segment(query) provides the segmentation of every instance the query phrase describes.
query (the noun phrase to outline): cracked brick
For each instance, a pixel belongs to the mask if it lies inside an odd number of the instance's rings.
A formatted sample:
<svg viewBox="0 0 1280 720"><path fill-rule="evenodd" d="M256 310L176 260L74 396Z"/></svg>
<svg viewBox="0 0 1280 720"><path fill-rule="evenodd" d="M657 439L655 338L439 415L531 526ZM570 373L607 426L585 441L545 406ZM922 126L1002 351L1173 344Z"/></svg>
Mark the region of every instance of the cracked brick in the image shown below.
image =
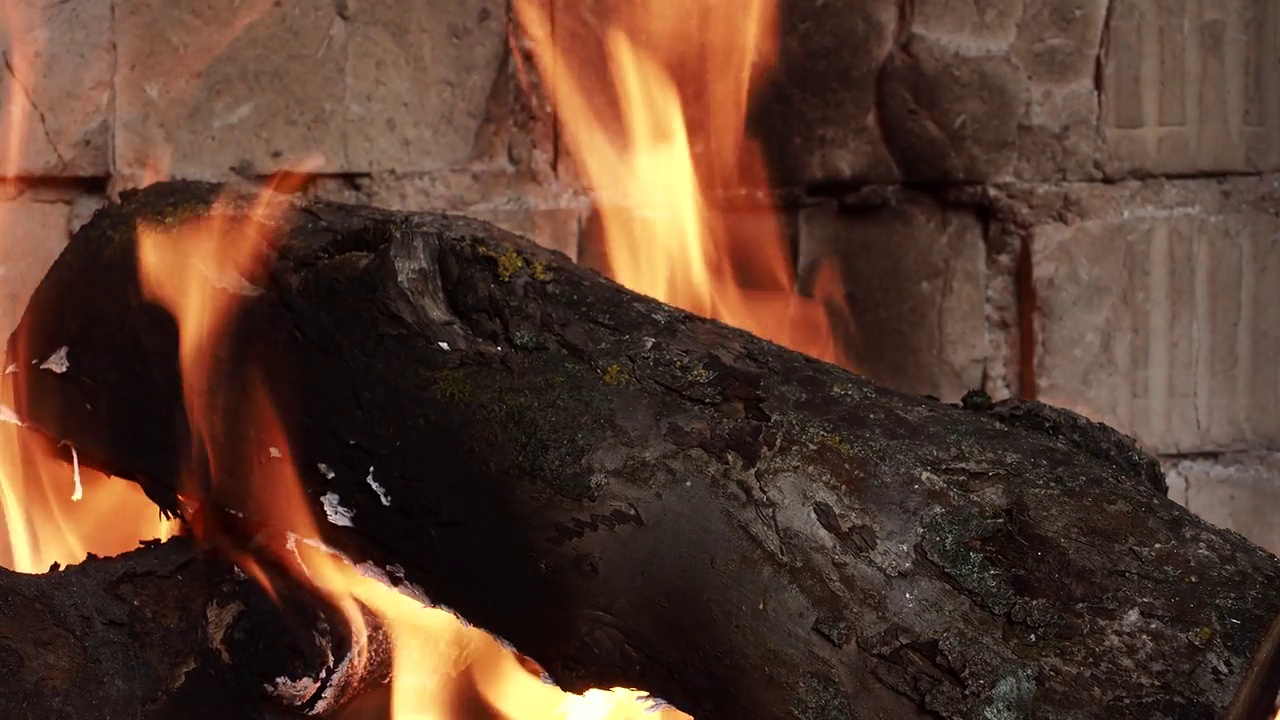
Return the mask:
<svg viewBox="0 0 1280 720"><path fill-rule="evenodd" d="M1280 523L1276 522L1275 509L1280 506L1280 452L1251 452L1208 457L1182 458L1166 458L1164 462L1170 487L1170 497L1207 521L1239 533L1263 548L1280 554Z"/></svg>
<svg viewBox="0 0 1280 720"><path fill-rule="evenodd" d="M174 177L221 180L234 172L261 174L316 159L319 172L431 171L469 163L482 127L491 89L499 76L505 45L505 14L501 0L470 0L426 6L409 0L373 3L336 3L332 0L301 0L285 3L208 0L176 4L159 0L140 0L116 6L116 31L118 52L115 169L123 186L136 184L154 158L168 164Z"/></svg>
<svg viewBox="0 0 1280 720"><path fill-rule="evenodd" d="M1116 4L1108 30L1103 74L1102 112L1104 133L1110 153L1106 169L1109 176L1256 172L1280 169L1280 6L1272 0L1237 0L1233 2L1201 3L1184 0L1134 0Z"/></svg>
<svg viewBox="0 0 1280 720"><path fill-rule="evenodd" d="M63 202L49 202L20 199L13 201L0 203L0 227L4 227L7 237L18 239L18 242L7 242L0 246L0 337L7 339L20 318L30 296L69 239L70 204Z"/></svg>
<svg viewBox="0 0 1280 720"><path fill-rule="evenodd" d="M1037 308L1036 391L1041 400L1072 408L1131 433L1157 452L1185 454L1280 446L1280 327L1274 322L1280 303L1280 220L1273 211L1279 196L1274 179L1233 178L1076 186L1042 193L1058 195L1057 210L1031 223L1032 261Z"/></svg>
<svg viewBox="0 0 1280 720"><path fill-rule="evenodd" d="M51 177L90 177L107 175L111 92L111 0L88 0L72 3L49 3L36 0L20 0L11 4L9 32L0 39L0 54L4 66L0 78L0 98L16 104L17 113L6 112L0 119L0 137L16 138L21 152L4 171L20 175Z"/></svg>

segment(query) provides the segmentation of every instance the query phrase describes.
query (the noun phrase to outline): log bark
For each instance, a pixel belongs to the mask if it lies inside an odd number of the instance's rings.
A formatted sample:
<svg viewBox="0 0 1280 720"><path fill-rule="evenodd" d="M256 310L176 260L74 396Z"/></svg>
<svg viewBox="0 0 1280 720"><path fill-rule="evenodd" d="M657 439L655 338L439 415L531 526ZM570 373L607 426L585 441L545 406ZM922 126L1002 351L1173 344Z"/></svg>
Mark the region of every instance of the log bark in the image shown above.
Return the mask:
<svg viewBox="0 0 1280 720"><path fill-rule="evenodd" d="M302 582L301 555L256 563L256 571L270 576L270 593L255 579L183 536L108 558L91 556L79 564L39 574L22 574L0 568L0 707L6 720L48 720L52 718L93 718L97 720L284 720L320 717L330 720L404 720L392 712L393 637L378 616L366 610L360 656L355 653L346 617ZM504 717L477 687L486 670L458 664L434 700L453 717L492 720ZM287 549L302 540L259 525L253 542ZM365 566L356 570L396 585L396 572ZM517 655L518 661L532 674L541 670L529 657ZM426 602L419 588L399 587L410 598Z"/></svg>
<svg viewBox="0 0 1280 720"><path fill-rule="evenodd" d="M262 369L287 422L293 455L319 517L341 505L354 527L327 525L325 540L354 556L399 565L436 600L509 640L573 690L587 684L641 686L700 718L991 717L1210 718L1224 711L1280 606L1280 561L1235 534L1208 525L1165 497L1158 467L1126 438L1072 414L1035 403L989 403L978 393L958 407L887 391L853 374L636 295L523 239L467 218L299 202L268 271L245 279L264 291L249 297L221 354L226 394L238 398L248 365ZM139 218L170 220L202 211L218 191L214 186L173 182L126 195L81 228L35 293L11 344L26 420L79 449L81 461L137 481L170 507L186 436L173 321L139 295L132 229ZM58 374L39 365L63 346L70 368ZM236 508L237 493L221 491L216 504Z"/></svg>
<svg viewBox="0 0 1280 720"><path fill-rule="evenodd" d="M341 634L318 633L323 611L305 595L291 596L284 606L273 603L256 583L234 573L230 566L196 552L192 543L181 538L111 558L90 558L81 564L43 574L22 574L0 569L0 703L5 719L86 718L144 720L304 717L320 704L336 662L343 654Z"/></svg>

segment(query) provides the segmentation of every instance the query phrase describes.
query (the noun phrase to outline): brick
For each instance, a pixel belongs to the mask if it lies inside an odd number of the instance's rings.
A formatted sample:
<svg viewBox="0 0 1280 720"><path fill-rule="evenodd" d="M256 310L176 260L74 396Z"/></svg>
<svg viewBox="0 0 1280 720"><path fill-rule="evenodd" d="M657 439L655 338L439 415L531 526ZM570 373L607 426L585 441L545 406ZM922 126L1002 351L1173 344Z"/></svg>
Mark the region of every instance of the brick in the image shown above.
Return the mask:
<svg viewBox="0 0 1280 720"><path fill-rule="evenodd" d="M150 161L166 163L175 178L223 179L233 167L262 173L294 164L316 152L323 156L322 171L345 170L345 68L348 51L345 29L332 0L297 0L289 3L243 2L236 0L139 0L115 5L115 36L117 49L115 151L116 172L124 186L139 184Z"/></svg>
<svg viewBox="0 0 1280 720"><path fill-rule="evenodd" d="M916 0L905 16L898 0L835 3L822 0L780 0L777 64L754 90L747 127L762 144L777 185L793 187L832 183L949 182L1101 178L1104 148L1099 139L1096 69L1106 13L1106 0L1027 0L1023 2ZM578 52L599 44L601 7L618 0L556 0L556 34ZM693 116L688 123L695 135L701 121ZM609 88L597 88L605 98Z"/></svg>
<svg viewBox="0 0 1280 720"><path fill-rule="evenodd" d="M411 0L380 0L356 3L310 0L285 3L191 0L179 3L141 0L117 5L114 19L117 50L115 156L121 186L138 184L151 160L167 162L174 177L219 180L235 169L261 174L319 156L321 172L424 171L461 164L472 158L504 56L505 14L502 0L461 0L424 6Z"/></svg>
<svg viewBox="0 0 1280 720"><path fill-rule="evenodd" d="M1017 125L1028 89L1024 74L1006 52L954 45L950 39L916 34L906 44L906 52L891 54L883 67L877 100L880 123L886 144L904 180L932 182L972 182L1011 177L1018 150Z"/></svg>
<svg viewBox="0 0 1280 720"><path fill-rule="evenodd" d="M892 44L898 10L897 0L869 0L865 2L824 3L820 0L780 0L779 56L773 79L759 87L749 128L762 141L779 184L790 185L857 180L872 182L893 182L901 176L881 137L876 116L876 78L881 64Z"/></svg>
<svg viewBox="0 0 1280 720"><path fill-rule="evenodd" d="M1100 0L1033 0L1025 5L1011 49L1012 58L1028 77L1025 109L1018 122L1017 162L1012 175L1023 180L1064 180L1097 178L1099 157L1104 151L1097 134L1099 96L1096 85L1097 54L1103 32L1107 3Z"/></svg>
<svg viewBox="0 0 1280 720"><path fill-rule="evenodd" d="M469 159L484 118L487 100L501 67L506 39L506 13L504 0L455 0L425 4L418 0L377 0L349 3L348 26L346 169L354 171L422 171L462 164Z"/></svg>
<svg viewBox="0 0 1280 720"><path fill-rule="evenodd" d="M1260 452L1233 454L1210 458L1183 459L1173 458L1165 460L1171 497L1208 522L1239 533L1261 547L1274 553L1280 553L1280 524L1276 519L1276 508L1280 506L1280 453Z"/></svg>
<svg viewBox="0 0 1280 720"><path fill-rule="evenodd" d="M1028 0L1020 4L987 0L916 0L904 27L895 2L885 0L869 3L831 3L818 0L787 0L783 3L782 60L777 82L767 88L754 117L784 184L801 185L819 182L959 181L1085 179L1099 177L1098 99L1095 71L1106 12L1105 0Z"/></svg>
<svg viewBox="0 0 1280 720"><path fill-rule="evenodd" d="M912 27L922 32L988 43L1010 44L1016 36L1020 19L1024 11L1021 3L1010 3L1004 0L916 0Z"/></svg>
<svg viewBox="0 0 1280 720"><path fill-rule="evenodd" d="M1212 172L1258 172L1280 168L1280 10L1272 0L1226 0L1210 3L1187 0L1134 0L1116 4L1104 54L1102 106L1103 129L1109 153L1105 171L1111 176L1154 174L1196 174Z"/></svg>
<svg viewBox="0 0 1280 720"><path fill-rule="evenodd" d="M33 176L83 177L105 175L108 168L109 126L108 122L111 94L111 0L53 3L34 0L18 0L8 3L7 15L12 24L0 39L6 65L0 69L0 95L6 111L0 115L0 137L8 139L20 132L17 147L24 149L18 158L5 158L9 166L0 168L0 173ZM22 118L21 127L14 125L14 116Z"/></svg>
<svg viewBox="0 0 1280 720"><path fill-rule="evenodd" d="M589 210L588 199L574 188L565 188L553 182L541 182L524 174L503 170L474 169L470 170L450 170L431 173L382 173L350 180L322 179L308 192L314 197L343 202L363 203L392 209L414 211L439 211L463 214L491 222L509 231L525 236L546 247L560 251L572 259L577 259L582 225Z"/></svg>
<svg viewBox="0 0 1280 720"><path fill-rule="evenodd" d="M1136 183L1114 186L1084 186L1059 191L1059 208L1031 230L1034 293L1037 301L1035 362L1037 394L1043 400L1073 408L1132 433L1155 450L1164 453L1199 453L1262 447L1280 448L1280 328L1276 322L1276 308L1280 308L1280 218L1276 218L1277 182L1267 179Z"/></svg>
<svg viewBox="0 0 1280 720"><path fill-rule="evenodd" d="M0 248L0 338L7 340L25 309L29 297L66 244L69 237L68 227L70 214L70 204L58 202L39 202L20 199L14 201L0 202L0 227L4 227L7 240Z"/></svg>
<svg viewBox="0 0 1280 720"><path fill-rule="evenodd" d="M880 207L858 208L827 205L800 210L798 262L801 278L812 276L822 263L833 262L839 269L852 322L852 332L840 338L859 372L882 384L905 392L934 395L955 402L969 389L981 387L989 352L986 312L986 255L982 224L971 209L945 208L925 196L912 194Z"/></svg>
<svg viewBox="0 0 1280 720"><path fill-rule="evenodd" d="M73 234L77 231L92 218L94 214L104 207L108 201L104 196L92 194L79 194L74 197L70 204L68 222L68 234Z"/></svg>
<svg viewBox="0 0 1280 720"><path fill-rule="evenodd" d="M988 221L985 230L986 251L985 304L987 347L982 388L997 400L1024 396L1023 337L1023 300L1020 296L1021 283L1025 282L1019 273L1023 250L1020 230L1005 223Z"/></svg>
<svg viewBox="0 0 1280 720"><path fill-rule="evenodd" d="M1042 180L1081 180L1134 175L1269 171L1280 167L1280 8L1269 0L1226 0L1210 3L1181 0L1137 0L1114 4L1108 26L1105 0L1028 0L1024 3L916 1L907 26L901 27L895 2L829 3L818 0L785 0L782 5L781 58L775 81L764 87L750 124L764 140L780 182L787 185L839 182ZM1103 51L1101 84L1095 78L1100 47Z"/></svg>

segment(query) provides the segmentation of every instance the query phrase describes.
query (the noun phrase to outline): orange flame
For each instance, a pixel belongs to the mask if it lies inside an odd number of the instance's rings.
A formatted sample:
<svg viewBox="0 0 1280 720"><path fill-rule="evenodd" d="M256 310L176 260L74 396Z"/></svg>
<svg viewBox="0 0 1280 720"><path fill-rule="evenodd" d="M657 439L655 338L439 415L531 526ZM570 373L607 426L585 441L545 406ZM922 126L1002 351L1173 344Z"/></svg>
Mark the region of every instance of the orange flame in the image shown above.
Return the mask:
<svg viewBox="0 0 1280 720"><path fill-rule="evenodd" d="M372 613L392 640L392 713L397 720L456 716L455 699L462 689L476 689L503 717L619 720L642 717L688 717L673 710L654 710L641 692L619 689L572 695L542 681L495 638L462 622L447 611L425 605L423 600L394 588L321 543L322 538L289 454L286 434L260 378L246 403L237 401L234 419L219 404L211 358L222 342L231 314L246 295L242 286L269 258L284 203L269 187L247 213L234 211L234 204L216 207L206 216L173 226L142 224L137 231L139 272L145 296L169 310L178 323L184 397L193 437L192 463L205 463L210 488L232 480L242 484L236 497L249 505L237 509L271 524L291 539L272 550L252 550L232 544L229 549L243 569L271 590L271 576L264 566L295 568L297 577L341 610L351 628L354 646L347 669L358 678L370 662L369 631L365 613ZM262 443L255 461L231 471L218 465L230 453L232 427L236 436ZM198 503L206 501L198 485L185 485L184 492ZM194 523L196 535L216 530L214 524ZM202 537L217 542L228 538Z"/></svg>
<svg viewBox="0 0 1280 720"><path fill-rule="evenodd" d="M23 572L46 572L53 563L70 564L83 560L87 554L113 555L135 548L141 540L168 538L178 530L178 523L161 519L157 509L136 484L80 467L74 448L67 448L71 463L58 456L43 439L23 427L14 409L23 405L13 365L0 376L0 566ZM39 4L10 1L0 11L0 33L5 39L8 81L0 109L0 177L5 198L22 192L19 176L24 151L39 141L30 134L41 131L31 123L32 106L27 94L35 85L37 68L33 60L42 54L42 18L36 13ZM10 363L37 363L36 372L64 372L74 359L74 351L64 348L48 358L30 358L20 337L12 344ZM0 201L0 228L16 227L8 216L14 206ZM22 307L1 308L0 316L17 317ZM6 252L17 250L0 241L0 261Z"/></svg>
<svg viewBox="0 0 1280 720"><path fill-rule="evenodd" d="M571 155L596 194L610 273L620 284L686 310L718 320L824 360L840 361L823 301L836 293L834 274L822 274L818 300L796 294L793 262L779 219L770 202L764 212L729 213L713 204L743 190L766 198L769 185L762 153L746 135L745 124L752 79L775 59L776 9L773 0L699 1L685 3L597 2L556 3L554 29L549 0L516 0L516 13L531 42L532 54L553 99Z"/></svg>
<svg viewBox="0 0 1280 720"><path fill-rule="evenodd" d="M81 562L88 554L115 555L136 548L141 540L166 539L177 532L178 522L161 519L156 507L136 484L81 467L75 460L71 465L48 453L48 445L20 427L8 405L0 405L0 465L0 566L21 572L36 573L48 571L53 562L65 565ZM11 376L5 377L4 384L9 387Z"/></svg>

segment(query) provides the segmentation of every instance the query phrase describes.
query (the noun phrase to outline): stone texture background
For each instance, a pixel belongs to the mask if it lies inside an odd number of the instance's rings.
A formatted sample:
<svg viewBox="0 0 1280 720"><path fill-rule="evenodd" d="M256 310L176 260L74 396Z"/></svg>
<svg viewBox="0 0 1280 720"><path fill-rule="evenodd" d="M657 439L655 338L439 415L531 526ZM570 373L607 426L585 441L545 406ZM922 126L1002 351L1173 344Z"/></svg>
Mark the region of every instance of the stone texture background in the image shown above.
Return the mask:
<svg viewBox="0 0 1280 720"><path fill-rule="evenodd" d="M764 143L803 279L824 262L837 262L845 276L854 328L843 337L863 373L898 389L955 400L968 389L1035 397L1079 410L1133 434L1165 460L1177 501L1280 552L1280 524L1271 519L1280 495L1280 3L1264 0L780 0L781 62L756 95L748 125ZM308 193L405 209L445 209L489 219L587 262L593 256L592 203L559 139L506 0L136 0L17 1L1 39L0 136L9 142L1 172L21 179L0 197L0 219L10 236L0 247L0 330L9 331L29 292L74 229L110 194L144 182L158 165L177 177L218 179L313 163L320 173ZM592 6L625 0L538 0L552 5L562 27L589 33ZM28 125L14 124L14 108L27 111Z"/></svg>

